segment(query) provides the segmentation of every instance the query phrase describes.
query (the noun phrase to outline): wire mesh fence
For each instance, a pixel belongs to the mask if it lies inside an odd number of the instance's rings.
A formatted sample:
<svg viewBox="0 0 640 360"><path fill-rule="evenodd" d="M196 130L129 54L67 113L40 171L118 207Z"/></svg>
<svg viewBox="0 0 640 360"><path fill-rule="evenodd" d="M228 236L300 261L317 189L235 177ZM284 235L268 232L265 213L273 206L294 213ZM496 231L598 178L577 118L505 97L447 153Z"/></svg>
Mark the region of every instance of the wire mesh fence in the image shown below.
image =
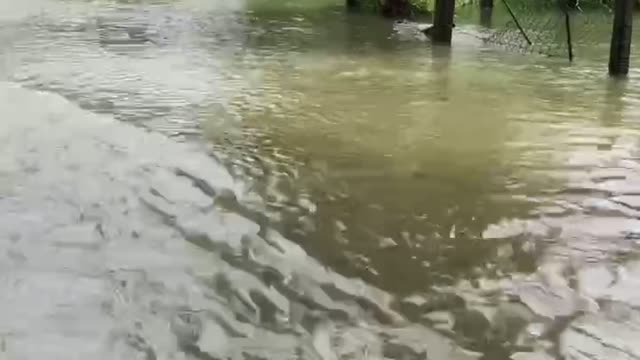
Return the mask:
<svg viewBox="0 0 640 360"><path fill-rule="evenodd" d="M613 17L610 0L495 0L495 13L491 23L492 31L485 37L485 41L502 46L510 50L528 53L536 53L552 56L564 56L570 58L574 55L579 56L585 56L589 53L601 51L610 39Z"/></svg>

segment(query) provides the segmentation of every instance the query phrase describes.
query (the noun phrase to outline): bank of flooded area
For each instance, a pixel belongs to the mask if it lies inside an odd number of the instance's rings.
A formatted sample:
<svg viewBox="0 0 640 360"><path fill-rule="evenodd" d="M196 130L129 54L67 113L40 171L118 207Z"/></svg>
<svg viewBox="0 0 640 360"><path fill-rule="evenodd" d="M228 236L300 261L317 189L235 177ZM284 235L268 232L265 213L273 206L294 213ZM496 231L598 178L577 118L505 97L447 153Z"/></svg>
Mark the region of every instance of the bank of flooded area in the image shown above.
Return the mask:
<svg viewBox="0 0 640 360"><path fill-rule="evenodd" d="M639 318L640 175L637 71L625 82L609 81L599 53L570 65L562 59L515 53L481 40L488 30L477 26L473 12L461 11L452 49L431 46L414 22L396 23L360 14L347 14L338 1L105 1L41 0L21 3L0 1L0 148L0 359L382 359L637 359Z"/></svg>

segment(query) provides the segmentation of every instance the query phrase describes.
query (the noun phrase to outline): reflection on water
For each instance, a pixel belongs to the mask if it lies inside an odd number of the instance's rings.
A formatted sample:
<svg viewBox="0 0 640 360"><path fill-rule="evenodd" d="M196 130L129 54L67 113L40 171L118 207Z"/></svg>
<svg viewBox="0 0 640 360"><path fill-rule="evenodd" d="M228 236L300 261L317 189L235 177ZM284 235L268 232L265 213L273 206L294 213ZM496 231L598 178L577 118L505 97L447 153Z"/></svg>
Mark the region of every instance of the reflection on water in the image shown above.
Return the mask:
<svg viewBox="0 0 640 360"><path fill-rule="evenodd" d="M0 209L12 215L0 235L44 241L42 250L28 241L8 243L5 250L11 260L9 293L21 282L43 291L45 282L71 286L80 272L91 274L76 296L93 300L69 304L62 296L51 301L71 308L68 314L53 308L30 314L33 324L46 328L65 324L69 333L79 332L76 317L94 317L99 329L117 328L107 336L111 351L131 352L150 359L181 355L190 358L374 358L414 359L429 358L560 358L638 358L636 295L639 201L636 123L639 91L635 72L628 83L607 81L598 53L571 66L563 60L506 53L481 41L476 12L462 13L452 49L430 46L412 23L396 24L375 17L343 13L341 1L305 0L297 3L262 1L93 2L40 0L24 6L0 1L6 10L0 18L0 75L24 87L63 95L71 103L43 102L57 111L77 106L152 130L152 134L99 121L74 109L73 120L48 119L45 111L24 112L25 123L11 121L3 131L15 160L8 157L0 194ZM21 346L39 339L55 345L58 339L18 326L23 315L10 315L31 292L1 301L7 328L0 327L0 344L22 355ZM9 118L41 101L28 90L4 90L15 102L3 109ZM226 172L201 155L211 146ZM74 255L92 250L86 261L66 266ZM44 235L56 225L66 230L62 234ZM49 264L46 253L59 253L60 259ZM51 207L32 209L45 197ZM21 177L32 179L25 188L17 185ZM453 348L449 339L474 353ZM33 218L47 219L35 227Z"/></svg>

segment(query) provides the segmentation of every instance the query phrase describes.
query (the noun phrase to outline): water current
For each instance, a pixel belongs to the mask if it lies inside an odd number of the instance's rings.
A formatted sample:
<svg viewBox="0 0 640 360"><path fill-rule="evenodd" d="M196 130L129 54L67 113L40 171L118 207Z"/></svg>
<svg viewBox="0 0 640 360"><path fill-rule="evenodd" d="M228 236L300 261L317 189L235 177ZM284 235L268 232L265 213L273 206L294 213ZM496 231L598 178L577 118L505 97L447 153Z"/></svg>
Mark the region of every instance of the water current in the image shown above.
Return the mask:
<svg viewBox="0 0 640 360"><path fill-rule="evenodd" d="M483 41L474 11L461 12L451 49L432 46L413 23L398 24L372 16L344 12L342 1L188 0L160 1L0 0L0 359L640 359L640 311L640 161L638 145L640 106L639 73L633 69L628 82L606 78L606 42L571 64L564 59L514 53Z"/></svg>

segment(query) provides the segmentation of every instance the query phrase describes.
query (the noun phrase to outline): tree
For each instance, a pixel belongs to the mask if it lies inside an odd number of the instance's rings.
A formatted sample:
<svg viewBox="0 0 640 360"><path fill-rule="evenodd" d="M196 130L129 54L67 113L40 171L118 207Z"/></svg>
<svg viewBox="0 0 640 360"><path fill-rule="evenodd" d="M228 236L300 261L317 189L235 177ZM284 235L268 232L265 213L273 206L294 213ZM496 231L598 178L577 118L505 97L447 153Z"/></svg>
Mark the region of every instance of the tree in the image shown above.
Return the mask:
<svg viewBox="0 0 640 360"><path fill-rule="evenodd" d="M412 12L413 6L409 0L378 0L381 1L381 9L382 15L386 17L399 18L404 18L412 16Z"/></svg>

